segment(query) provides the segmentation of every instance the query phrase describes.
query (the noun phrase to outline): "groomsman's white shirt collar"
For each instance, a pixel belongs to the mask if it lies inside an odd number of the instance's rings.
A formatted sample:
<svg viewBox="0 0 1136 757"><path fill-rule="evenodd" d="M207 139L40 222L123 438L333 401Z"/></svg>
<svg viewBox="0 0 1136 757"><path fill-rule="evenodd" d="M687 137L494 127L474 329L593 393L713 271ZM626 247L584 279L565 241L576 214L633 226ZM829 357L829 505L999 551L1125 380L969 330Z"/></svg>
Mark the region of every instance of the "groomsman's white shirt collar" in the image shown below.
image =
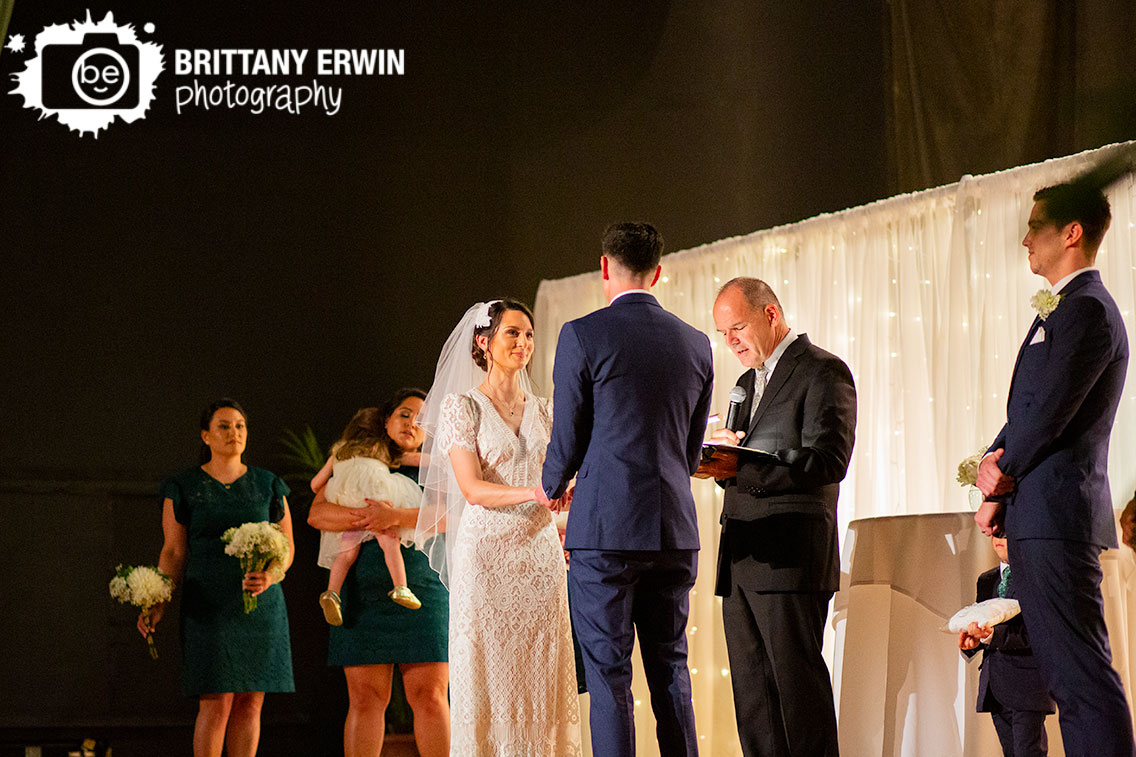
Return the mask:
<svg viewBox="0 0 1136 757"><path fill-rule="evenodd" d="M776 367L777 363L788 347L798 336L790 328L785 336L774 349L764 363L766 369L766 380L768 381Z"/></svg>
<svg viewBox="0 0 1136 757"><path fill-rule="evenodd" d="M1000 578L1005 576L1005 571L1009 568L1008 563L1004 562L1000 562L1000 567L999 565L1000 573Z"/></svg>
<svg viewBox="0 0 1136 757"><path fill-rule="evenodd" d="M1051 291L1053 294L1057 294L1070 282L1077 276L1088 271L1100 270L1094 266L1087 266L1071 273L1061 279L1053 285Z"/></svg>
<svg viewBox="0 0 1136 757"><path fill-rule="evenodd" d="M653 296L648 290L644 289L632 289L630 290L626 290L616 295L612 299L609 303L609 305L615 302L619 298L625 295L634 293L638 293L647 294Z"/></svg>

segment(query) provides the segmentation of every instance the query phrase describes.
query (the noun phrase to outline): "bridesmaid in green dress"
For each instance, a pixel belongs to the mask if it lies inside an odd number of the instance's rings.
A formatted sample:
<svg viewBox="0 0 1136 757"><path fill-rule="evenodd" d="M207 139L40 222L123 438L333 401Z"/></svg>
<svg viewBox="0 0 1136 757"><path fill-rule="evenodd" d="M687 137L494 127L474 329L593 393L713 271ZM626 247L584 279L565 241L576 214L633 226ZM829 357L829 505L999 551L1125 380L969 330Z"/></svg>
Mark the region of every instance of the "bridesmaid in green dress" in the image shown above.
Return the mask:
<svg viewBox="0 0 1136 757"><path fill-rule="evenodd" d="M162 484L164 541L158 565L181 590L182 691L199 699L193 742L194 757L220 757L226 741L230 757L250 757L256 753L260 732L260 715L265 692L294 692L288 622L282 590L266 572L241 573L239 559L225 554L221 536L226 529L246 522L275 521L288 538L290 549L285 568L290 567L295 549L286 495L290 489L280 478L266 470L248 467L241 462L247 438L247 417L237 401L223 398L208 406L201 416L202 464L172 477ZM139 616L137 626L144 635L156 627L166 608L164 603ZM247 615L243 608L242 590L258 595L258 608Z"/></svg>
<svg viewBox="0 0 1136 757"><path fill-rule="evenodd" d="M349 572L343 586L343 625L330 627L328 664L343 667L349 695L349 708L344 727L345 757L378 757L382 749L385 711L390 699L394 665L398 665L413 715L416 746L421 757L444 757L450 753L450 714L448 700L448 593L422 551L404 547L402 552L410 587L423 603L420 610L409 610L390 601L386 593L393 587L380 550L374 540L363 543L358 560ZM385 434L390 444L391 457L400 464L391 471L416 479L424 431L415 422L425 395L420 389L404 389L394 395L378 413L382 424L375 434ZM402 527L415 528L418 509L396 509L380 502L363 509L345 508L327 501L320 486L307 518L309 524L322 530L341 531L363 528L373 531Z"/></svg>

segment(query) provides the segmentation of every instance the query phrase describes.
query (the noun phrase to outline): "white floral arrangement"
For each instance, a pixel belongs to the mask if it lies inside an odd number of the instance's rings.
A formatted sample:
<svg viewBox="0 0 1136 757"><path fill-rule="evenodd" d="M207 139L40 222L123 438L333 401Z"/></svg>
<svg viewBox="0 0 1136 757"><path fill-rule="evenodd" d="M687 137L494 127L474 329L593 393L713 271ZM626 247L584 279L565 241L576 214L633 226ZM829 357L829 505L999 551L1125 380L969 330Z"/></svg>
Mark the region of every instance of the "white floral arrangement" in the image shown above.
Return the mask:
<svg viewBox="0 0 1136 757"><path fill-rule="evenodd" d="M261 522L249 522L229 529L222 535L221 540L226 543L225 553L239 558L243 572L266 572L273 582L279 583L285 575L284 565L290 550L288 539L277 524L263 521ZM257 598L246 589L243 593L245 614L251 612L257 608Z"/></svg>
<svg viewBox="0 0 1136 757"><path fill-rule="evenodd" d="M1059 305L1065 295L1054 295L1049 289L1041 289L1031 297L1030 302L1031 306L1036 310L1040 319L1044 322Z"/></svg>
<svg viewBox="0 0 1136 757"><path fill-rule="evenodd" d="M144 614L155 605L170 601L172 594L172 579L166 574L153 566L127 566L119 564L116 569L116 573L109 583L109 591L112 597L121 603L135 606ZM158 656L151 632L146 637L151 658L156 660Z"/></svg>
<svg viewBox="0 0 1136 757"><path fill-rule="evenodd" d="M958 466L956 480L963 486L976 486L979 465L986 452L985 447L976 453L963 459Z"/></svg>

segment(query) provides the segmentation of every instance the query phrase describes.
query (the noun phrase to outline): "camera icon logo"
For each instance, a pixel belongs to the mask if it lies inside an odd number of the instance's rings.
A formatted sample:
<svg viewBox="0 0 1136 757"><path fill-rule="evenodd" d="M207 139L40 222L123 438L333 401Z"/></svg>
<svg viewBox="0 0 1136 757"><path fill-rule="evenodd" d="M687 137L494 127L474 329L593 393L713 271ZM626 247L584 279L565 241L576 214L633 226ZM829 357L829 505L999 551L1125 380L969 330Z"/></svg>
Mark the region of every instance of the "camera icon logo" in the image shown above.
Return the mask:
<svg viewBox="0 0 1136 757"><path fill-rule="evenodd" d="M63 25L50 25L36 36L34 48L38 55L28 60L25 70L13 76L17 83L11 94L23 95L26 107L40 110L43 117L53 115L63 124L82 135L88 133L96 135L118 120L128 123L144 118L154 98L154 83L164 67L161 46L153 42L140 41L133 25L116 23L110 12L101 21L93 21L88 11L86 19ZM154 32L154 24L145 24L144 30L148 35Z"/></svg>
<svg viewBox="0 0 1136 757"><path fill-rule="evenodd" d="M80 44L56 44L44 46L41 52L43 70L42 87L42 103L52 109L99 108L130 109L138 106L138 83L139 53L137 44L120 44L117 34L87 33Z"/></svg>

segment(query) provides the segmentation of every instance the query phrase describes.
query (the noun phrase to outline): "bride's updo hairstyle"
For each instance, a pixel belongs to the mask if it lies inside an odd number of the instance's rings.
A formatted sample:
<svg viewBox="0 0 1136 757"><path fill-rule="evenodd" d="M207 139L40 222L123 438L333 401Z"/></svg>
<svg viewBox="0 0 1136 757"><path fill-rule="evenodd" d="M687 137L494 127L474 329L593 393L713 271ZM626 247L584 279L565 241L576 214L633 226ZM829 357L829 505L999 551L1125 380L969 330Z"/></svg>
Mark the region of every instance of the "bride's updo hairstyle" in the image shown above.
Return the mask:
<svg viewBox="0 0 1136 757"><path fill-rule="evenodd" d="M489 306L489 324L485 326L475 326L471 346L471 354L475 364L483 370L488 372L489 366L485 351L477 344L477 339L482 336L487 337L487 344L492 341L499 328L503 314L508 311L517 311L526 315L535 329L535 319L529 307L522 302L509 298L504 298L492 302Z"/></svg>

